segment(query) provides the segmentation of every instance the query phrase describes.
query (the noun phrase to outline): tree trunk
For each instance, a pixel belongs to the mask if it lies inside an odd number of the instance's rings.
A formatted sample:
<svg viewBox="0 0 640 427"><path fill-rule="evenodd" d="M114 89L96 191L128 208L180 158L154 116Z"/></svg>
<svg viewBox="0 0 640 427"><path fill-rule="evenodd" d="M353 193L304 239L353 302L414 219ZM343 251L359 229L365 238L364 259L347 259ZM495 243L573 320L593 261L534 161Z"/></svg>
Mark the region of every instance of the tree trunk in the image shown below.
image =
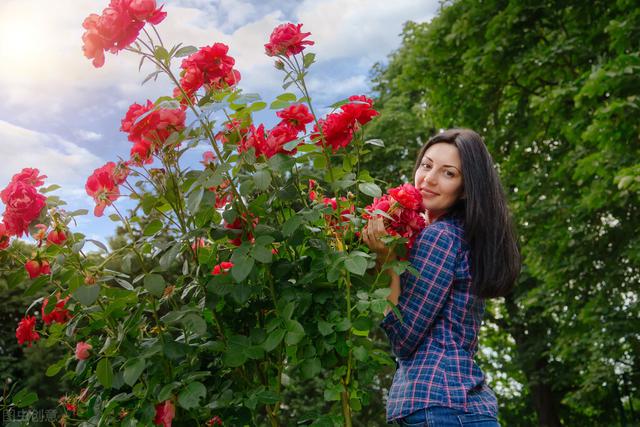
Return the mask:
<svg viewBox="0 0 640 427"><path fill-rule="evenodd" d="M543 427L561 427L559 412L559 404L561 397L552 389L553 379L548 370L548 360L538 352L538 357L532 357L532 350L545 340L544 334L539 336L535 332L535 326L528 323L531 319L542 320L533 313L519 313L513 294L505 298L506 307L509 315L509 331L516 343L516 355L519 365L527 379L533 406L538 416L538 426Z"/></svg>

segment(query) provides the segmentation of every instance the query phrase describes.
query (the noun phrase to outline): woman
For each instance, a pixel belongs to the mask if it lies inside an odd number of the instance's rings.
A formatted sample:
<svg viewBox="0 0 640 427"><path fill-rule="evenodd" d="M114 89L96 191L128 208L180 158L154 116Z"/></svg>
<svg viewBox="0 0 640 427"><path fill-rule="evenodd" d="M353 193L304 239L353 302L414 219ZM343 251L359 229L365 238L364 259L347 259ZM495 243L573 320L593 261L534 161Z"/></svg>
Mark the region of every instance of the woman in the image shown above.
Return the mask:
<svg viewBox="0 0 640 427"><path fill-rule="evenodd" d="M480 135L468 129L452 129L437 134L424 145L419 153L414 171L415 186L420 190L430 224L420 233L411 250L409 260L420 275L405 273L400 277L389 269L391 292L388 299L400 312L402 320L391 309L380 324L387 334L398 364L387 402L387 421L396 421L405 426L497 426L497 401L494 393L485 383L483 373L473 361L486 298L504 296L511 291L520 269L519 253L504 194L492 160ZM386 234L382 218L370 219L363 233L364 242L376 253L380 261L394 259L395 253L378 239Z"/></svg>

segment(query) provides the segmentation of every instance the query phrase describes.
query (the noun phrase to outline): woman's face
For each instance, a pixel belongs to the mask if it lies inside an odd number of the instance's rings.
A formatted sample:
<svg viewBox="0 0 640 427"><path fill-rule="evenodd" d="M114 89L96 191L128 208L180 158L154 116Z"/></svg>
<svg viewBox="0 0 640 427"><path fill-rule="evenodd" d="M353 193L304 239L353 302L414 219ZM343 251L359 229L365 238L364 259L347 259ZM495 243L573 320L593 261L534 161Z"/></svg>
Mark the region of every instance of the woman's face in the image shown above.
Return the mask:
<svg viewBox="0 0 640 427"><path fill-rule="evenodd" d="M463 181L461 163L458 149L455 145L448 143L435 143L426 150L414 178L416 187L421 193L423 197L423 205L432 215L437 217L450 209L463 195Z"/></svg>

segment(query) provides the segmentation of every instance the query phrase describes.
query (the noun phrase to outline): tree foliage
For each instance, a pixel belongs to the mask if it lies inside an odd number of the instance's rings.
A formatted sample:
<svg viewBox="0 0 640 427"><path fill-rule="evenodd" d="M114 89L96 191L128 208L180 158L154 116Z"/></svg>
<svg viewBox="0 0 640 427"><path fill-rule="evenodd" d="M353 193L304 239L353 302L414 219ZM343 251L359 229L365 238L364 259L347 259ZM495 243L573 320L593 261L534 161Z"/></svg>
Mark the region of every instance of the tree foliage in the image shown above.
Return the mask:
<svg viewBox="0 0 640 427"><path fill-rule="evenodd" d="M410 171L419 142L441 128L470 127L483 134L499 168L519 229L525 265L518 288L512 296L491 308L483 343L496 352L484 363L490 377L497 382L504 371L524 388L514 395L517 386L501 390L502 417L507 425L529 425L531 416L541 425L615 424L638 421L640 401L640 307L637 299L640 276L639 210L640 170L640 10L634 1L462 1L446 2L431 23L405 25L402 47L391 56L388 65L375 68L374 80L382 113L378 122L368 130L368 137L383 139L387 150L368 159L391 180ZM494 330L493 325L501 325L508 334Z"/></svg>

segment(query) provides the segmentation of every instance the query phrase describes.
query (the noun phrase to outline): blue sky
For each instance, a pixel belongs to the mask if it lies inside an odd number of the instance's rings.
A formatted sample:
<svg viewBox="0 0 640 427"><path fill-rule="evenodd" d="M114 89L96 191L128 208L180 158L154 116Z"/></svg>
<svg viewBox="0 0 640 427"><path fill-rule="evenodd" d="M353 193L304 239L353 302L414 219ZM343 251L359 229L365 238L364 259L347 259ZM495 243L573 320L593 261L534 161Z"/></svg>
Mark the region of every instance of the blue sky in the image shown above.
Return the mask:
<svg viewBox="0 0 640 427"><path fill-rule="evenodd" d="M46 182L64 186L55 193L69 203L68 209L93 208L92 200L84 193L84 183L93 170L110 160L127 157L131 145L119 130L120 121L131 103L153 99L173 92L166 78L140 86L149 69L137 70L138 58L124 51L117 56L108 54L104 68L94 69L81 52L82 20L91 13L100 13L109 0L1 0L0 6L0 88L3 100L0 104L0 188L4 188L12 175L25 167L37 167L50 178ZM318 0L312 1L168 0L162 3L169 15L158 27L165 44L183 43L198 46L222 42L230 46L229 54L236 59L236 67L242 74L241 88L246 92L258 92L267 102L281 92L281 75L273 66L273 60L265 55L263 46L275 25L286 22L302 23L316 44L307 50L316 53L317 59L307 79L315 107L319 109L351 95L370 93L369 74L373 63L386 60L388 54L398 47L403 23L409 20L420 22L430 20L437 11L439 2L435 0ZM110 212L108 207L105 217L98 219L91 215L81 218L76 230L103 241L113 232L115 225L106 217Z"/></svg>

